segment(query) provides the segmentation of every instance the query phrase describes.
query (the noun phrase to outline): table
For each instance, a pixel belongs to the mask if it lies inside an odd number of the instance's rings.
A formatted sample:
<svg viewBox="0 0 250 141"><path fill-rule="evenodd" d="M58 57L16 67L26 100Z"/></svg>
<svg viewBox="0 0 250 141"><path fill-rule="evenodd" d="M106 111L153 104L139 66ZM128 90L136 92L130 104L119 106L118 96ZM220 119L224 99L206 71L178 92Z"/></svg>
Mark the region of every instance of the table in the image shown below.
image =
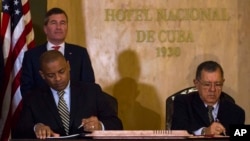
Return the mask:
<svg viewBox="0 0 250 141"><path fill-rule="evenodd" d="M192 141L203 141L207 140L220 141L229 141L229 137L227 136L194 136L183 130L175 130L171 131L167 130L130 130L114 131L110 130L108 131L95 131L91 133L85 134L78 134L67 136L62 137L64 138L55 138L45 139L48 140L54 140L58 141L62 140L77 141L81 140L82 141L111 141L109 140L116 141L122 141L126 140L135 141L141 140L152 141L164 141L168 140L175 141L185 140ZM9 141L40 141L42 140L36 139L12 139Z"/></svg>

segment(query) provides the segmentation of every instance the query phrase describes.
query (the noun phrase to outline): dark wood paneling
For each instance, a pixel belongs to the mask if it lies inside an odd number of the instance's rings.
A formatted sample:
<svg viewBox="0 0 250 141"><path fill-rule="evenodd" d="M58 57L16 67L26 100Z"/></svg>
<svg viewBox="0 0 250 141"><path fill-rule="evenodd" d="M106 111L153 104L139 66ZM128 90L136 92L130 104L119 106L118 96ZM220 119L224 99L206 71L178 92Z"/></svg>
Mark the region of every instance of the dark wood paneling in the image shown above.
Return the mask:
<svg viewBox="0 0 250 141"><path fill-rule="evenodd" d="M39 44L40 44L46 41L46 37L43 31L43 21L45 14L47 10L47 0L30 0L30 7L32 20L33 26L35 37L35 41L36 45Z"/></svg>

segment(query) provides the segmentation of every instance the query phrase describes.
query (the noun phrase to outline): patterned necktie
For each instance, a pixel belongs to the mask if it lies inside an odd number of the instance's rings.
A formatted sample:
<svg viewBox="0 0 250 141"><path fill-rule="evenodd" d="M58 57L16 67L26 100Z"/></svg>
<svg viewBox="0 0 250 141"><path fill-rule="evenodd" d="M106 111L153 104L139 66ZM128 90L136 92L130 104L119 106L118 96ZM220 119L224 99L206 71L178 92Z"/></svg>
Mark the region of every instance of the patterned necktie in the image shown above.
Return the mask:
<svg viewBox="0 0 250 141"><path fill-rule="evenodd" d="M59 98L58 107L58 111L60 115L61 119L63 123L63 125L67 135L68 135L69 129L69 113L67 105L63 97L64 93L65 93L64 91L60 91L59 93L58 91Z"/></svg>
<svg viewBox="0 0 250 141"><path fill-rule="evenodd" d="M55 50L59 50L60 46L53 46L51 47Z"/></svg>
<svg viewBox="0 0 250 141"><path fill-rule="evenodd" d="M208 111L208 115L210 123L214 122L214 120L212 112L214 108L212 107L214 106L207 106Z"/></svg>

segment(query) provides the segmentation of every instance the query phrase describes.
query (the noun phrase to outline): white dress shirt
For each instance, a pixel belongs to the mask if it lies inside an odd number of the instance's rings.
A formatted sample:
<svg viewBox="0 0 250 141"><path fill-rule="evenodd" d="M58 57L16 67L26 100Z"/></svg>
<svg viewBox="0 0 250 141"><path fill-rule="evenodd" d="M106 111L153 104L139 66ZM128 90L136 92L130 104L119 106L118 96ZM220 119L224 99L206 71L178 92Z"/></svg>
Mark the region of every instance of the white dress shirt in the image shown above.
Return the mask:
<svg viewBox="0 0 250 141"><path fill-rule="evenodd" d="M213 109L214 108L212 112L214 120L215 121L219 121L219 119L217 118L219 106L218 101L217 103L213 105ZM202 129L206 127L201 127L201 128L193 132L195 136L196 135L201 135ZM205 104L205 107L207 107L207 104Z"/></svg>
<svg viewBox="0 0 250 141"><path fill-rule="evenodd" d="M70 111L70 86L69 88L70 84L70 81L67 86L64 90L65 94L64 93L63 97L67 105L69 113ZM55 90L51 88L52 93L56 104L58 107L59 98L58 91Z"/></svg>
<svg viewBox="0 0 250 141"><path fill-rule="evenodd" d="M60 46L59 50L57 51L60 51L64 56L65 45L64 41L62 44L56 45L55 45L50 42L48 42L47 45L47 50L55 50L51 47L56 46Z"/></svg>

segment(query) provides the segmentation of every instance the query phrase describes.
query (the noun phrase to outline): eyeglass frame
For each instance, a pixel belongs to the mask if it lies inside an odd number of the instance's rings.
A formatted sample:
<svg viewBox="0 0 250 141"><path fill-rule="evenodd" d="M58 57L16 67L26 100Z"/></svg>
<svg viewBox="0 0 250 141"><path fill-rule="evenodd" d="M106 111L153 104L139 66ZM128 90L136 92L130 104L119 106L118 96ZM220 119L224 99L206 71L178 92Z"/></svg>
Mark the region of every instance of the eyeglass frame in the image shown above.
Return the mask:
<svg viewBox="0 0 250 141"><path fill-rule="evenodd" d="M222 89L224 82L224 80L216 82L203 81L202 83L202 80L197 79L197 80L201 85L202 87L208 89L212 87L212 83L214 86L214 88L218 89Z"/></svg>

